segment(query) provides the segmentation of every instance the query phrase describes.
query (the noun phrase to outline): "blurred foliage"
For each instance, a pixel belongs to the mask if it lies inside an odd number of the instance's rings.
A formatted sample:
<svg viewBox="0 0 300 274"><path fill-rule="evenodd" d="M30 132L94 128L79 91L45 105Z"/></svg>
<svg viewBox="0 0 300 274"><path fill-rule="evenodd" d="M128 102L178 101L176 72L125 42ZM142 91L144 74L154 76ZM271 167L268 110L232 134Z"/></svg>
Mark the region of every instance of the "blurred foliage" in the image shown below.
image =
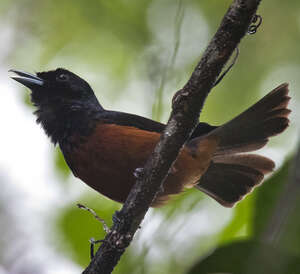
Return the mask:
<svg viewBox="0 0 300 274"><path fill-rule="evenodd" d="M211 274L215 273L250 274L263 274L267 273L278 274L295 274L300 273L300 257L295 256L283 251L275 249L273 246L253 241L244 241L240 242L236 242L220 247L210 255L191 269L187 274Z"/></svg>
<svg viewBox="0 0 300 274"><path fill-rule="evenodd" d="M48 1L22 0L10 1L2 0L0 4L1 23L13 29L13 40L7 42L10 49L5 60L11 66L30 71L52 69L56 67L66 67L79 74L91 83L104 106L148 116L164 121L168 116L172 96L187 80L209 40L214 33L231 1L207 0L182 0L182 24L176 24L179 1L137 0L96 0L82 1L52 0ZM291 214L276 249L270 251L270 245L262 245L261 241L286 182L290 162L286 161L282 168L232 210L222 208L197 190L188 190L161 209L151 210L135 240L121 260L114 273L164 273L184 273L197 261L196 267L188 273L206 273L210 271L241 273L247 262L243 258L248 257L257 249L268 250L267 262L272 255L273 260L293 266L300 255L299 223L296 208ZM263 0L259 10L264 22L255 35L245 37L241 43L238 61L222 82L210 93L200 119L216 125L227 121L250 105L281 82L290 82L292 89L299 87L300 60L299 49L300 36L299 25L300 2L295 0L287 1L273 0L272 4ZM91 191L83 194L60 211L53 225L59 249L83 267L89 263L89 238L103 239L104 235L101 225L90 214L75 207L77 201L93 209L110 225L112 213L121 206ZM55 149L53 158L56 169L62 176L58 178L63 182L72 177L60 152ZM290 145L291 131L278 138L273 148ZM72 188L77 183L73 182L64 187ZM202 259L215 248L215 252L207 258ZM264 273L278 273L273 269Z"/></svg>
<svg viewBox="0 0 300 274"><path fill-rule="evenodd" d="M260 237L266 228L266 221L269 221L275 209L276 203L282 194L287 182L290 166L290 161L286 161L279 171L277 172L270 178L257 190L256 201L254 205L253 216L253 227L254 233L253 233L256 237ZM262 207L265 210L261 210Z"/></svg>

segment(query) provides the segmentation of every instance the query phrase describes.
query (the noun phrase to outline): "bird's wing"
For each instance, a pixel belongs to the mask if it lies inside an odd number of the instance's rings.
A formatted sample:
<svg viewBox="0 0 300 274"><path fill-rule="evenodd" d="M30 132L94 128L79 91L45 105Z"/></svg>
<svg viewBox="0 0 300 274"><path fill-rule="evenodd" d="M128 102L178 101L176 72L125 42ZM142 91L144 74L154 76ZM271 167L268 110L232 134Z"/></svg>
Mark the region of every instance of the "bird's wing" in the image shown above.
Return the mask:
<svg viewBox="0 0 300 274"><path fill-rule="evenodd" d="M160 133L165 129L165 124L137 115L122 112L112 111L104 111L100 115L101 120L106 121L104 122L125 126L131 126L143 130ZM198 124L191 137L191 139L205 134L218 127L212 126L206 123L200 123Z"/></svg>
<svg viewBox="0 0 300 274"><path fill-rule="evenodd" d="M99 118L105 123L115 124L117 125L134 127L138 129L154 132L160 133L164 130L165 126L165 124L137 115L127 113L114 111L105 111L101 113Z"/></svg>

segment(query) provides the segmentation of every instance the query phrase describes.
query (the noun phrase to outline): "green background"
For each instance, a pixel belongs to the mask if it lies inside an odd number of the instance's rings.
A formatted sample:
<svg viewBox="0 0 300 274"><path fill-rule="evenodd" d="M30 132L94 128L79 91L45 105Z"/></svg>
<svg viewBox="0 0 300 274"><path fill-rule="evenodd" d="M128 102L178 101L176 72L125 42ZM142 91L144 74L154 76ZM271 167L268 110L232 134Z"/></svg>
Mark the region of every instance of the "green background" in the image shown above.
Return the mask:
<svg viewBox="0 0 300 274"><path fill-rule="evenodd" d="M297 193L299 187L293 185L286 191L297 142L298 120L300 56L299 52L300 34L300 2L295 0L285 1L262 1L258 12L263 18L263 22L256 35L247 35L240 44L240 53L236 64L219 85L213 89L207 100L201 116L201 121L218 124L228 121L282 82L290 83L291 97L291 125L286 132L272 140L262 154L274 158L277 164L277 170L267 181L233 209L226 209L196 190L189 190L174 199L166 206L160 209L150 210L134 240L113 273L274 273L300 273L300 223L297 211L300 205L300 198L289 199L289 192ZM47 1L21 0L15 1L1 0L0 5L0 26L12 32L10 42L3 40L5 50L1 57L1 65L3 73L12 68L32 72L64 67L78 74L90 83L105 108L134 113L166 122L170 111L172 95L185 83L219 24L231 1L208 0L198 1L103 0L76 1L58 0ZM75 203L79 202L94 209L110 225L112 213L121 206L86 188L75 195L69 195L77 183L70 173L58 149L50 147L49 158L59 186L66 194L66 201L62 207L51 205L46 216L31 216L45 228L46 246L59 256L83 269L89 262L89 238L103 239L104 235L101 225L88 213L77 208ZM3 240L0 238L0 263L6 269L13 269L19 259L14 246L19 246L19 238L23 237L19 227L15 223L14 208L8 207L7 200L0 201L0 225L2 222ZM32 273L48 273L41 262L36 270L33 266ZM24 93L22 104L31 109L28 93ZM7 252L14 255L12 261L1 260ZM26 172L34 172L39 163L30 158L33 168ZM6 194L10 202L17 198L14 192ZM6 169L1 167L1 178L5 178ZM10 82L7 72L2 81ZM287 208L283 216L278 207ZM277 217L281 222L273 224L272 219ZM14 233L6 233L14 226ZM10 183L3 179L2 184ZM278 267L273 270L274 262ZM10 237L14 242L12 247Z"/></svg>

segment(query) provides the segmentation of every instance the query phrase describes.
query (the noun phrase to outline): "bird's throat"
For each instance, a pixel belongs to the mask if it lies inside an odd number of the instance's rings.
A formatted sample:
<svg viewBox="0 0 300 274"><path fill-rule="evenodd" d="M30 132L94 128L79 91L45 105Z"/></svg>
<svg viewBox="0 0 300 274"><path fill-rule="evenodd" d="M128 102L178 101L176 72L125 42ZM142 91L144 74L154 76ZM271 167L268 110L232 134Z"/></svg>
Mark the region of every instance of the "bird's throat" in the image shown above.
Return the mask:
<svg viewBox="0 0 300 274"><path fill-rule="evenodd" d="M49 137L54 144L59 143L60 146L63 146L72 140L76 136L81 138L88 136L94 129L98 112L102 111L98 109L91 109L69 108L68 110L64 109L56 109L54 110L49 107L40 107L35 113L37 117L37 123L41 124L45 132Z"/></svg>

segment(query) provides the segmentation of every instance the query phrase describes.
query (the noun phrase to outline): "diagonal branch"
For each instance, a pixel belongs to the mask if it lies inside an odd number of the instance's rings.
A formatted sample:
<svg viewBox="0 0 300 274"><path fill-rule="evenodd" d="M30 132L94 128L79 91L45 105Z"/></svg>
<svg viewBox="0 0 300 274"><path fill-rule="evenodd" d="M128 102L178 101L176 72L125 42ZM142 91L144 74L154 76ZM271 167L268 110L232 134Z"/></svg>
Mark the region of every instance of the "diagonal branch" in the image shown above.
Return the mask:
<svg viewBox="0 0 300 274"><path fill-rule="evenodd" d="M244 35L246 34L258 7L260 0L234 0L224 17L218 30L212 39L186 85L174 95L172 106L172 111L167 125L154 151L148 160L141 175L132 189L121 211L117 213L111 232L107 234L102 245L97 252L90 264L82 274L104 274L111 273L114 268L117 264L126 247L130 244L134 234L139 227L157 192L162 185L181 148L190 135L197 124L202 107L207 96L214 84L223 67L226 63Z"/></svg>

